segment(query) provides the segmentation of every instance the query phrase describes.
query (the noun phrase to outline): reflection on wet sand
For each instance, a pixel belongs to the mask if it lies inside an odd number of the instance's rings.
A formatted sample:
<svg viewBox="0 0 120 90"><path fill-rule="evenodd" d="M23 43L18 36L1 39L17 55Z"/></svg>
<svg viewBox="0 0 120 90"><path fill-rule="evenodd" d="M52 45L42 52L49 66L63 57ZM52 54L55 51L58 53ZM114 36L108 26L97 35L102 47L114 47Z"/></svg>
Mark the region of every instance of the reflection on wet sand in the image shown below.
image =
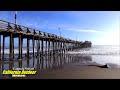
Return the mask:
<svg viewBox="0 0 120 90"><path fill-rule="evenodd" d="M0 62L0 78L11 78L11 75L2 75L2 71L5 70L12 70L14 66L16 69L17 67L22 68L28 67L30 68L41 69L39 70L46 69L61 69L63 68L63 64L64 65L71 63L81 62L92 61L92 57L90 56L80 56L74 55L58 54L53 55L51 54L45 54L44 56L40 55L41 56L32 59L26 58L26 60L21 60L13 62L14 61L8 62Z"/></svg>

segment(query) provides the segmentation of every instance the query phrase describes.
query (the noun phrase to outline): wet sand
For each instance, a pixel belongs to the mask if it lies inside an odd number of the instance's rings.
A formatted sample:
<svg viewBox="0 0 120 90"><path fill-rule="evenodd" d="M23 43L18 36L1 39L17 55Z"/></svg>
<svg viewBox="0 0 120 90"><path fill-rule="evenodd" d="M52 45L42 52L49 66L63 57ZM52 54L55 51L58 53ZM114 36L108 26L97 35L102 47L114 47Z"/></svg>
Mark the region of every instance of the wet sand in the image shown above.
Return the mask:
<svg viewBox="0 0 120 90"><path fill-rule="evenodd" d="M120 79L120 69L106 68L102 68L94 66L88 66L80 65L77 63L74 64L70 64L65 66L61 68L56 69L42 70L37 70L37 71L36 75L30 75L25 78L22 79Z"/></svg>
<svg viewBox="0 0 120 90"><path fill-rule="evenodd" d="M120 79L120 68L117 69L117 68L101 68L97 66L101 65L97 63L92 61L92 57L90 56L61 56L57 55L56 57L50 57L52 58L47 60L46 58L45 58L33 60L29 61L31 63L23 62L21 63L24 68L26 65L31 67L35 66L37 70L37 73L34 75L26 75L26 77L20 78L21 77L16 78L12 77L12 79ZM9 71L14 66L13 63L7 63L9 64L5 63L7 64L0 64L1 65L2 65L0 70L1 70L2 73L2 70L6 70L7 69L5 65L8 65ZM7 78L11 79L11 77L9 77ZM8 76L6 76L5 79L7 79L6 77ZM18 64L19 64L19 63L15 63ZM4 79L2 76L1 77ZM34 64L33 62L34 60ZM41 60L41 64L40 62ZM115 67L115 65L113 66ZM19 65L18 66L19 68Z"/></svg>

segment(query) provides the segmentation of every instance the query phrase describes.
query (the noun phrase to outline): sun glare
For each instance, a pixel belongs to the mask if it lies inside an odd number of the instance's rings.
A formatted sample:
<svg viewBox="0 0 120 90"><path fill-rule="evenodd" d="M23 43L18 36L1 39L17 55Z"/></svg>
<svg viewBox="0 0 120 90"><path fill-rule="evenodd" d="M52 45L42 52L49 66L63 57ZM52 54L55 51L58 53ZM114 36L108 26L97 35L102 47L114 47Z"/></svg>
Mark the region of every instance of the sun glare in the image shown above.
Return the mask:
<svg viewBox="0 0 120 90"><path fill-rule="evenodd" d="M120 38L119 40L120 37L119 30L113 30L115 31L108 32L104 34L105 35L101 37L104 43L104 44L111 45L120 45Z"/></svg>

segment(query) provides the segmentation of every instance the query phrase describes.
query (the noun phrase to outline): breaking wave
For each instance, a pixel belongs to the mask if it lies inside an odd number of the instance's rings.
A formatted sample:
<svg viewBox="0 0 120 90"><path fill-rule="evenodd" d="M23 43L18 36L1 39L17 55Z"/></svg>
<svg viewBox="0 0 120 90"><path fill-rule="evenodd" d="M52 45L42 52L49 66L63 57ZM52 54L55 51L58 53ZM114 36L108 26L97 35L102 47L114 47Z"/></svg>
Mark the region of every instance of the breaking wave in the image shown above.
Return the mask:
<svg viewBox="0 0 120 90"><path fill-rule="evenodd" d="M72 51L69 51L65 54L72 54L85 55L119 55L120 53L120 47L118 46L101 46L103 45L99 46L95 45L97 46L93 46L92 48L84 48Z"/></svg>

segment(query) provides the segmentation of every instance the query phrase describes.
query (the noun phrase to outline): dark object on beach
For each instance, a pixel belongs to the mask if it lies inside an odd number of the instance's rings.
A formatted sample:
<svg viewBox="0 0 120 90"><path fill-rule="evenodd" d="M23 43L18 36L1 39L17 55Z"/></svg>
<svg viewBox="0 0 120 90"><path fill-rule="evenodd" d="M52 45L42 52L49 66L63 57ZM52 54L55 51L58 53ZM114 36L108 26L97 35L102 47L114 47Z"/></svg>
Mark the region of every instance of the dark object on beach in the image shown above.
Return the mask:
<svg viewBox="0 0 120 90"><path fill-rule="evenodd" d="M108 68L110 67L106 64L102 66L98 66L98 67L103 68Z"/></svg>

